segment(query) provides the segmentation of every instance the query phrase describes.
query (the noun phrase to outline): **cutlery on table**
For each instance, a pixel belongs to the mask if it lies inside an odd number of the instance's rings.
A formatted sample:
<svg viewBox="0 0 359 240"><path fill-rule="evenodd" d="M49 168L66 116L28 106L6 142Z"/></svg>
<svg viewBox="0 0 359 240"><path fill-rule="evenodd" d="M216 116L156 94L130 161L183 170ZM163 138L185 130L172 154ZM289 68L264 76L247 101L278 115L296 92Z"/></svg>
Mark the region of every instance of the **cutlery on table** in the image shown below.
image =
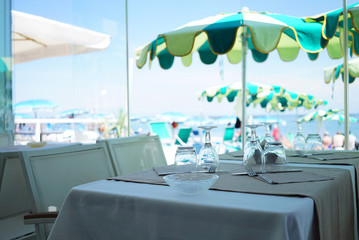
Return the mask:
<svg viewBox="0 0 359 240"><path fill-rule="evenodd" d="M277 183L268 178L260 174L258 174L253 170L251 166L247 165L245 165L245 168L247 172L250 177L257 177L262 180L263 180L268 183L272 184Z"/></svg>
<svg viewBox="0 0 359 240"><path fill-rule="evenodd" d="M285 169L283 170L273 170L265 171L255 172L256 174L271 173L278 173L293 172L300 172L304 170L300 169ZM248 173L246 172L235 172L237 173L232 173L232 175L248 175Z"/></svg>

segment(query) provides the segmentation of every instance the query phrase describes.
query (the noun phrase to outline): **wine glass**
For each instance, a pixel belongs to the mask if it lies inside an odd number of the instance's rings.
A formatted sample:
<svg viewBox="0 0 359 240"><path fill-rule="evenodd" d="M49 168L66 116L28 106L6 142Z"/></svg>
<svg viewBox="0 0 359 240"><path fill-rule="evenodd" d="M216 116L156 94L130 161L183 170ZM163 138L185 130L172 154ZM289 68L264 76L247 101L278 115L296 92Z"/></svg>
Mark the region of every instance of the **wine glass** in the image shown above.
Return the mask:
<svg viewBox="0 0 359 240"><path fill-rule="evenodd" d="M264 168L263 166L264 171L271 171L280 170L286 166L287 164L287 160L284 148L283 147L282 143L278 142L267 142L265 145L264 154L263 152L264 164Z"/></svg>
<svg viewBox="0 0 359 240"><path fill-rule="evenodd" d="M319 134L308 134L306 141L307 145L306 146L306 150L308 151L315 150L313 151L323 150L321 136L320 138Z"/></svg>
<svg viewBox="0 0 359 240"><path fill-rule="evenodd" d="M248 139L248 144L246 144L244 150L243 163L246 167L246 165L250 165L255 171L259 171L261 167L263 164L263 151L259 141L259 139L256 135L256 128L262 126L262 124L249 124L245 126L250 129L251 133L251 137L252 138Z"/></svg>
<svg viewBox="0 0 359 240"><path fill-rule="evenodd" d="M209 169L211 167L215 167L217 170L219 167L219 159L218 154L213 146L212 147L211 141L211 137L210 133L211 129L216 128L216 126L199 126L199 128L201 128L205 130L205 142L199 153L198 158L197 166L201 168Z"/></svg>
<svg viewBox="0 0 359 240"><path fill-rule="evenodd" d="M306 146L306 140L302 132L301 122L297 121L294 121L297 123L298 129L297 135L295 137L293 143L293 149L296 150L305 150Z"/></svg>
<svg viewBox="0 0 359 240"><path fill-rule="evenodd" d="M277 123L275 122L263 122L263 125L264 123L266 129L265 136L264 138L265 142L273 142L274 140L275 139L271 136L271 132L270 127L271 125Z"/></svg>
<svg viewBox="0 0 359 240"><path fill-rule="evenodd" d="M197 164L197 155L194 147L188 146L179 146L176 151L174 164L177 166L192 164Z"/></svg>

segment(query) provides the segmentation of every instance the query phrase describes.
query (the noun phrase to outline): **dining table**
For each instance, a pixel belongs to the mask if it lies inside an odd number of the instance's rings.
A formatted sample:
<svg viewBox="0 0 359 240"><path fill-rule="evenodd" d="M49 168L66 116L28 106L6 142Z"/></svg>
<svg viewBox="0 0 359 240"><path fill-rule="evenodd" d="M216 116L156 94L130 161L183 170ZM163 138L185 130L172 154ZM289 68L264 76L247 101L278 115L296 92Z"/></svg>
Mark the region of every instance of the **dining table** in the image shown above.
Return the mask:
<svg viewBox="0 0 359 240"><path fill-rule="evenodd" d="M290 162L287 167L301 170L298 172L267 174L267 176L277 180L276 184L270 184L245 174L233 175L232 173L244 171L241 152L230 155L220 155L220 168L218 181L206 192L196 195L181 194L168 186L156 169L151 169L141 172L93 182L74 187L69 193L52 228L48 240L63 239L264 239L268 240L295 239L346 239L358 239L356 214L357 178L356 166L348 164L315 164L303 162ZM294 154L288 152L288 160L296 158Z"/></svg>

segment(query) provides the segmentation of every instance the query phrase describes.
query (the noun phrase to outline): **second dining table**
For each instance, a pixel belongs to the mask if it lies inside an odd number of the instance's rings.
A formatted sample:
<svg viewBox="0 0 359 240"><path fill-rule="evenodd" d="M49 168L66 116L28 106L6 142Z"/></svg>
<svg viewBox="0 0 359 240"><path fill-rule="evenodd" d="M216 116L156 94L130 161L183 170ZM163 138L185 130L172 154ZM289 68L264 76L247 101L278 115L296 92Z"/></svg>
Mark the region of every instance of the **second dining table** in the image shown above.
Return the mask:
<svg viewBox="0 0 359 240"><path fill-rule="evenodd" d="M327 176L331 180L294 182L285 184L269 184L247 176L232 176L231 171L241 171L243 167L240 161L221 161L222 169L226 169L230 172L218 173L219 179L211 189L203 194L197 195L185 195L177 193L167 186L162 177L157 175L153 169L143 172L94 182L75 187L70 192L62 208L48 239L194 239L325 239L356 239L355 228L355 210L353 186L353 176L355 172L353 166L319 167L300 167L305 174Z"/></svg>

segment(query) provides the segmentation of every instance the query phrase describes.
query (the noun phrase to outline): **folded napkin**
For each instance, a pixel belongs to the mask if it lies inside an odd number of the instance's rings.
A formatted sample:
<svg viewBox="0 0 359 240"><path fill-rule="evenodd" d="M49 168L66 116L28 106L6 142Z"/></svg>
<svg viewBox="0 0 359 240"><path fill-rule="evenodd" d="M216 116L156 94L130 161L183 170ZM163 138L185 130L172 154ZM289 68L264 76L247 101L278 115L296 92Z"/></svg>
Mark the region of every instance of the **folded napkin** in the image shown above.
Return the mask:
<svg viewBox="0 0 359 240"><path fill-rule="evenodd" d="M290 172L272 173L268 173L260 174L266 178L271 180L273 184L292 183L308 182L319 181L333 180L334 178L335 177L324 176L313 173L303 171L301 172Z"/></svg>
<svg viewBox="0 0 359 240"><path fill-rule="evenodd" d="M236 151L234 152L229 152L222 154L219 155L219 159L222 160L242 160L243 158L243 151Z"/></svg>
<svg viewBox="0 0 359 240"><path fill-rule="evenodd" d="M158 167L154 167L153 170L156 172L158 176L162 176L172 174L182 173L186 173L194 171L195 171L199 170L197 169L195 164L190 164L186 165L179 165L181 166L171 165Z"/></svg>

